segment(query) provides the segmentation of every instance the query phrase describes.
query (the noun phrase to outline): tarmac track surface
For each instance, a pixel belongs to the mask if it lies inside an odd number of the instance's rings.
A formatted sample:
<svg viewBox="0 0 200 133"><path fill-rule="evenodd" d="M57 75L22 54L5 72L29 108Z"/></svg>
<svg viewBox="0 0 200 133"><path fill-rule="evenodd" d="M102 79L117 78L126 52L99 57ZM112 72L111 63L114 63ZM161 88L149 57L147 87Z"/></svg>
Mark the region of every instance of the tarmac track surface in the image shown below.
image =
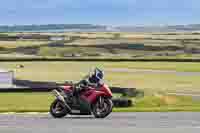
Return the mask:
<svg viewBox="0 0 200 133"><path fill-rule="evenodd" d="M64 118L60 119L55 119L50 116L51 115L45 114L0 114L0 133L135 133L180 133L200 133L200 113L184 112L155 113L151 113L145 112L147 113L113 113L105 119L96 119L92 117L84 116L68 116Z"/></svg>

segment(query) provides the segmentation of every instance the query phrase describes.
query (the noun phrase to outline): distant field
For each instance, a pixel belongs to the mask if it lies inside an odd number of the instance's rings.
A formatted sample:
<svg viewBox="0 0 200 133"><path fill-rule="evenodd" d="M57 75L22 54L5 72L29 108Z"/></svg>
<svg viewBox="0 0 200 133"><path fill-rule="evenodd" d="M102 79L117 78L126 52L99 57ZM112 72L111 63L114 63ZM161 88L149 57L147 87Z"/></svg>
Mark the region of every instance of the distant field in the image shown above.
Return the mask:
<svg viewBox="0 0 200 133"><path fill-rule="evenodd" d="M51 41L24 41L20 40L22 41L18 40L20 41L0 41L0 47L5 48L11 48L24 47L39 46L45 44L47 44Z"/></svg>
<svg viewBox="0 0 200 133"><path fill-rule="evenodd" d="M185 58L194 59L200 57L200 38L199 34L195 34L191 32L176 33L130 33L104 32L100 33L92 32L68 32L64 33L41 33L38 35L38 33L24 33L24 35L30 35L44 36L50 36L52 37L57 36L61 36L67 38L62 41L58 41L35 39L26 39L10 40L4 41L0 39L0 59L5 55L2 54L9 54L15 56L15 54L21 54L38 56L51 57L70 57L72 58L77 56L80 57L89 57L97 58L101 57L106 58L113 58L116 56L127 58L179 58L177 59ZM3 33L13 37L22 33Z"/></svg>
<svg viewBox="0 0 200 133"><path fill-rule="evenodd" d="M162 91L173 91L182 90L180 91L189 90L194 90L199 91L199 86L200 72L200 63L186 63L148 62L119 62L121 63L113 62L54 62L16 62L10 63L2 62L0 65L1 68L4 68L15 71L15 77L19 79L27 80L42 81L51 81L62 82L71 80L73 81L77 81L87 74L91 67L99 67L105 70L105 81L111 86L131 87L135 87L140 89L144 89L148 93ZM190 74L163 72L161 71L166 71L189 72L195 72ZM159 70L162 72L147 72L144 70ZM20 68L16 67L20 64L24 65L24 68ZM131 71L127 71L128 68ZM137 70L142 70L138 72Z"/></svg>

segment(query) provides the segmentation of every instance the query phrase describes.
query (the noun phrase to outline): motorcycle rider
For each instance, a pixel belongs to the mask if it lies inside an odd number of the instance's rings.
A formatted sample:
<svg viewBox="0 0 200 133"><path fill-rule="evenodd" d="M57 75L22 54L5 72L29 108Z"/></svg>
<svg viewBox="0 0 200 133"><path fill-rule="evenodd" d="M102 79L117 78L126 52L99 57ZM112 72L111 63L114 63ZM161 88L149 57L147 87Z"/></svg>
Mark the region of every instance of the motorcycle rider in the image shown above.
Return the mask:
<svg viewBox="0 0 200 133"><path fill-rule="evenodd" d="M91 72L90 71L89 75L85 76L83 79L76 84L75 85L73 93L73 95L77 95L82 91L83 91L89 87L92 87L97 89L103 84L103 80L104 72L98 68L96 68Z"/></svg>

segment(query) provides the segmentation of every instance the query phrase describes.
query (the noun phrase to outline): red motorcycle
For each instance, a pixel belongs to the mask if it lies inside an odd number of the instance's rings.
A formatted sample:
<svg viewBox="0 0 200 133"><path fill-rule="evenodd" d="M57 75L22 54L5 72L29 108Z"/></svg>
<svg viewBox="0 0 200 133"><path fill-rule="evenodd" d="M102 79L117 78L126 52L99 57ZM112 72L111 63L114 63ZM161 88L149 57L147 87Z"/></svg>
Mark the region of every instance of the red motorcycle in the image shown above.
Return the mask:
<svg viewBox="0 0 200 133"><path fill-rule="evenodd" d="M98 89L90 87L88 87L78 94L79 95L74 96L73 94L73 90L75 86L72 84L70 84L53 90L53 94L57 97L56 98L50 107L50 113L53 117L57 118L61 118L67 115L67 114L74 115L94 115L95 118L104 118L109 115L112 111L113 105L111 98L112 98L112 93L108 86L106 84L102 84Z"/></svg>

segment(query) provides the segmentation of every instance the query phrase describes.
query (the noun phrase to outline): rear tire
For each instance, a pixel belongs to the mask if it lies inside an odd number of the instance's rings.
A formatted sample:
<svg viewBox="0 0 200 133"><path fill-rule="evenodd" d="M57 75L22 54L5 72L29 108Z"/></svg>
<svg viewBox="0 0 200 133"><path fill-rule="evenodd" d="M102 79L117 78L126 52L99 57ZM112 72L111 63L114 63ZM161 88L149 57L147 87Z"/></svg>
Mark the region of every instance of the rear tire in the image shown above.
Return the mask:
<svg viewBox="0 0 200 133"><path fill-rule="evenodd" d="M96 118L104 118L108 116L112 111L113 105L112 100L108 98L104 98L102 97L104 101L104 107L103 107L102 111L99 112L98 110L101 110L100 106L99 105L99 100L97 100L97 101L94 105L92 109L93 114L95 117Z"/></svg>
<svg viewBox="0 0 200 133"><path fill-rule="evenodd" d="M55 100L54 101L51 105L50 108L50 114L55 118L61 118L67 115L68 112L66 108L65 107L64 103L61 101L57 99ZM61 110L57 110L58 107L58 105Z"/></svg>

